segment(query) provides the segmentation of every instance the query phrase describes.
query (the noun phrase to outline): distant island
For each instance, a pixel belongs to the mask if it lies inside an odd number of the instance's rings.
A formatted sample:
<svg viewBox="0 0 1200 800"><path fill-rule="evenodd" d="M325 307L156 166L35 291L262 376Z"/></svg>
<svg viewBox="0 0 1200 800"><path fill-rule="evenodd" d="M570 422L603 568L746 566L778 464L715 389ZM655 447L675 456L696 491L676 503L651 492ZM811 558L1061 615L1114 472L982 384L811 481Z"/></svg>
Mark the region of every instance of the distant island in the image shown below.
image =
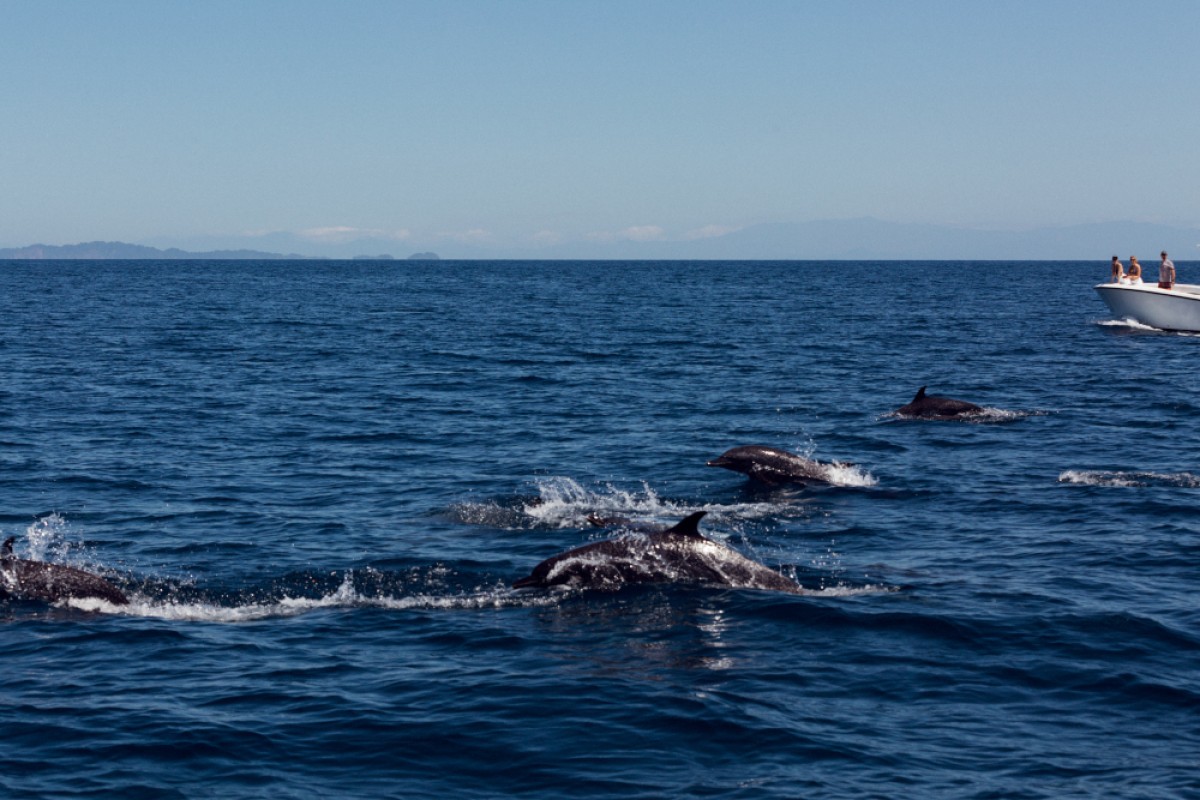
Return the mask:
<svg viewBox="0 0 1200 800"><path fill-rule="evenodd" d="M244 249L191 252L176 248L164 249L121 242L107 242L97 241L68 245L51 245L37 244L19 248L0 249L0 260L332 260L326 257L275 253ZM431 251L412 254L408 260L439 260L439 256ZM376 256L355 256L353 260L396 260L392 255L384 254Z"/></svg>
<svg viewBox="0 0 1200 800"><path fill-rule="evenodd" d="M436 252L419 252L411 255L406 259L410 261L436 261L441 259ZM352 260L357 261L388 261L395 260L395 257L389 254L374 255L362 255L354 256Z"/></svg>

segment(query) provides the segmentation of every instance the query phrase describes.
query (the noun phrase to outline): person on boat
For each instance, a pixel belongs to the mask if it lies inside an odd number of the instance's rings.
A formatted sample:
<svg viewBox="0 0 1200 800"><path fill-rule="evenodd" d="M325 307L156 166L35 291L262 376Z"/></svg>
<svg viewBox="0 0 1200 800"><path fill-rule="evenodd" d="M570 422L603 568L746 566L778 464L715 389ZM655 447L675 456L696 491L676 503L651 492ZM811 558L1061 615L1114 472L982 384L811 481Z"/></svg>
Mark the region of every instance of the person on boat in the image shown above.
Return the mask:
<svg viewBox="0 0 1200 800"><path fill-rule="evenodd" d="M1139 285L1143 283L1142 274L1142 269L1136 256L1130 256L1130 267L1127 275L1127 279L1126 283L1130 285Z"/></svg>
<svg viewBox="0 0 1200 800"><path fill-rule="evenodd" d="M1176 279L1174 263L1169 259L1166 251L1162 251L1160 255L1161 259L1159 281L1158 286L1162 289L1172 289Z"/></svg>
<svg viewBox="0 0 1200 800"><path fill-rule="evenodd" d="M1111 273L1111 283L1120 283L1124 275L1124 267L1115 254L1112 258Z"/></svg>

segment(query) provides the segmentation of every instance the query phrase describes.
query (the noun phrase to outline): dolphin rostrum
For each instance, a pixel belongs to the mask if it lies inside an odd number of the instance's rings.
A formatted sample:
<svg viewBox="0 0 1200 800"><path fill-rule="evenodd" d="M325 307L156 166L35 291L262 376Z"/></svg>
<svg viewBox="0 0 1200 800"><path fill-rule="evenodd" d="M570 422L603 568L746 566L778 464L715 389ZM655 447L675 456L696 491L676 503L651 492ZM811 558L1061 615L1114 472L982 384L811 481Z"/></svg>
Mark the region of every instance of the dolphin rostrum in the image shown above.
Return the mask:
<svg viewBox="0 0 1200 800"><path fill-rule="evenodd" d="M983 408L970 402L944 397L932 395L926 395L926 387L922 386L910 403L898 409L895 413L901 416L934 419L948 419L983 413Z"/></svg>
<svg viewBox="0 0 1200 800"><path fill-rule="evenodd" d="M558 586L615 590L627 584L678 583L771 590L797 594L806 593L802 586L778 572L743 556L729 547L704 537L698 530L698 522L707 513L699 510L665 531L643 534L629 534L585 545L554 556L536 565L530 575L515 582L513 588L546 588Z"/></svg>
<svg viewBox="0 0 1200 800"><path fill-rule="evenodd" d="M758 445L749 445L732 448L716 458L707 462L707 466L720 467L744 474L753 479L770 486L789 484L802 484L814 482L829 483L833 476L832 470L853 465L845 462L822 463L781 449Z"/></svg>
<svg viewBox="0 0 1200 800"><path fill-rule="evenodd" d="M8 537L0 549L0 599L11 597L23 600L33 600L51 603L68 598L93 598L106 601L115 605L127 605L130 601L121 590L100 576L69 566L17 558L13 553L14 537Z"/></svg>

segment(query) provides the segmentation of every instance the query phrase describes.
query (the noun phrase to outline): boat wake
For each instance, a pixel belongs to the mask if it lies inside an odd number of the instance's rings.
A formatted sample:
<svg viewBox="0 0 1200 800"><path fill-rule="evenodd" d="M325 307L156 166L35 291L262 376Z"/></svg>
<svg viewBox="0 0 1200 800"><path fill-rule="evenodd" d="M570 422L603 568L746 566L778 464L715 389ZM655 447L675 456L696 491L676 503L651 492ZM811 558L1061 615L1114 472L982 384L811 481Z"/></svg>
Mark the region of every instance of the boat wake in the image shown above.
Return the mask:
<svg viewBox="0 0 1200 800"><path fill-rule="evenodd" d="M1131 318L1121 318L1123 319L1100 320L1096 324L1101 327L1108 327L1127 328L1135 330L1158 331L1159 329L1153 327L1139 322Z"/></svg>
<svg viewBox="0 0 1200 800"><path fill-rule="evenodd" d="M1100 327L1111 328L1122 333L1148 333L1169 336L1176 336L1188 338L1200 337L1200 333L1185 331L1166 330L1148 325L1131 318L1097 320L1096 325Z"/></svg>
<svg viewBox="0 0 1200 800"><path fill-rule="evenodd" d="M1057 482L1069 484L1112 487L1146 487L1159 486L1179 488L1200 488L1200 476L1185 472L1175 473L1159 473L1147 471L1107 471L1067 470L1060 474Z"/></svg>

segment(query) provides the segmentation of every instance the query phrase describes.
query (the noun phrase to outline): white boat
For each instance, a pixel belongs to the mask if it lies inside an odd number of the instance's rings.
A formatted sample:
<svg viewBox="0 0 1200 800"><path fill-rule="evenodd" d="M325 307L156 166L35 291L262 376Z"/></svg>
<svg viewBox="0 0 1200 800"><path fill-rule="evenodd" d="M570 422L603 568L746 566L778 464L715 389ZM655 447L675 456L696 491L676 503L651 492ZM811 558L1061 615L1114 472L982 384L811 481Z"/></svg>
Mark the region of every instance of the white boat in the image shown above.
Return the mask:
<svg viewBox="0 0 1200 800"><path fill-rule="evenodd" d="M1144 325L1163 330L1200 332L1200 285L1175 283L1172 289L1159 289L1156 283L1145 283L1138 285L1103 283L1094 287L1116 317L1131 319Z"/></svg>

